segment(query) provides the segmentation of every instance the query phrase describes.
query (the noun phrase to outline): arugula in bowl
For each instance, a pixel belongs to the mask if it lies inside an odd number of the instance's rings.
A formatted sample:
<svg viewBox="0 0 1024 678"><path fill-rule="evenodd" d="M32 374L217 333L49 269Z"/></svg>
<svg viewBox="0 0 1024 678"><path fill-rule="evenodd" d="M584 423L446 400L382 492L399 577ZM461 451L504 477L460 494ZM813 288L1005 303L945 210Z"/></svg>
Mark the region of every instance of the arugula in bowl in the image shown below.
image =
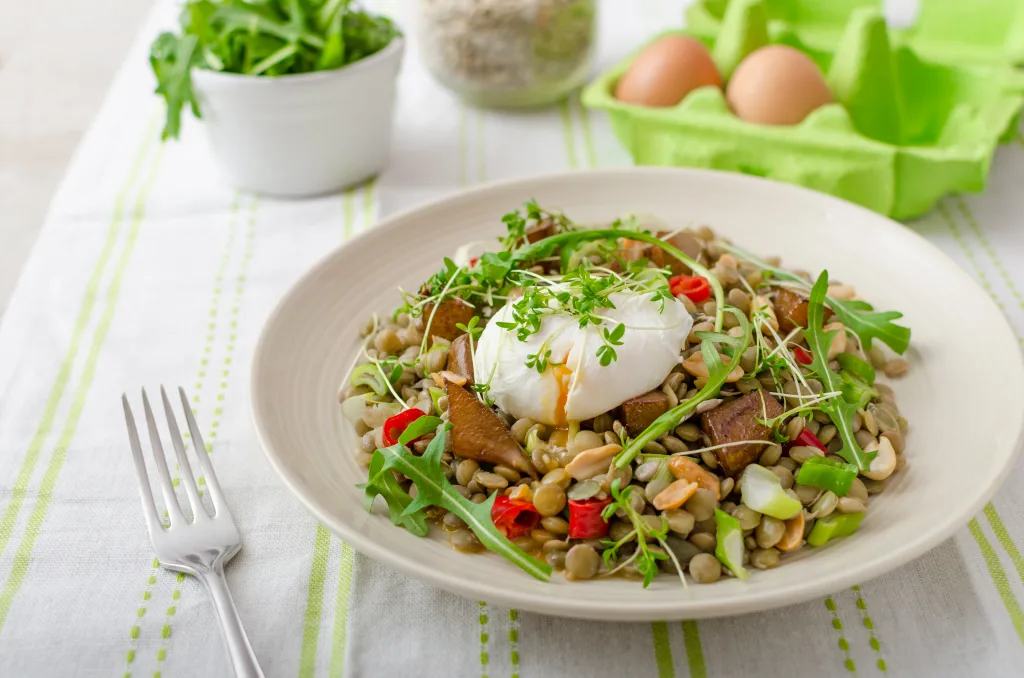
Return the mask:
<svg viewBox="0 0 1024 678"><path fill-rule="evenodd" d="M179 33L162 32L151 45L150 62L158 82L156 92L164 97L168 106L162 138L178 137L183 109L187 104L198 119L201 115L191 82L191 68L256 76L281 76L341 68L384 49L400 32L388 18L368 13L350 0L188 0L182 9Z"/></svg>

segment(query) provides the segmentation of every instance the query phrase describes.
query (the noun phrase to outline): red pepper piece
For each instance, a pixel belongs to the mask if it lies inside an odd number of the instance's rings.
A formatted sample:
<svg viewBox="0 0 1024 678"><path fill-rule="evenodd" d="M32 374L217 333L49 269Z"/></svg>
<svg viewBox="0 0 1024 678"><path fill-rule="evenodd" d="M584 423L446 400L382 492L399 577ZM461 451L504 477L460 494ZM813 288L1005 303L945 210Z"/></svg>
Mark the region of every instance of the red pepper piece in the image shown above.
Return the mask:
<svg viewBox="0 0 1024 678"><path fill-rule="evenodd" d="M799 346L796 346L793 351L795 360L799 363L805 365L810 365L813 361L813 353Z"/></svg>
<svg viewBox="0 0 1024 678"><path fill-rule="evenodd" d="M711 291L709 281L705 278L701 276L694 276L680 275L669 278L670 291L675 296L682 294L695 303L700 303L705 301L710 297Z"/></svg>
<svg viewBox="0 0 1024 678"><path fill-rule="evenodd" d="M570 517L569 522L569 538L574 539L588 539L606 536L610 525L602 518L601 514L605 507L611 502L611 497L601 500L594 499L578 500L569 500Z"/></svg>
<svg viewBox="0 0 1024 678"><path fill-rule="evenodd" d="M505 495L499 495L495 499L491 509L491 515L494 525L510 540L527 534L539 524L541 517L539 513L531 502L520 500L514 500Z"/></svg>
<svg viewBox="0 0 1024 678"><path fill-rule="evenodd" d="M426 414L418 408L413 408L404 411L389 418L385 422L382 432L382 439L385 447L389 447L395 445L401 435L410 424L417 419Z"/></svg>
<svg viewBox="0 0 1024 678"><path fill-rule="evenodd" d="M808 429L804 428L801 431L791 443L789 447L796 446L804 446L815 447L827 454L827 447Z"/></svg>
<svg viewBox="0 0 1024 678"><path fill-rule="evenodd" d="M479 259L478 257L474 257L469 259L468 263L468 267L473 268L471 267L475 266Z"/></svg>

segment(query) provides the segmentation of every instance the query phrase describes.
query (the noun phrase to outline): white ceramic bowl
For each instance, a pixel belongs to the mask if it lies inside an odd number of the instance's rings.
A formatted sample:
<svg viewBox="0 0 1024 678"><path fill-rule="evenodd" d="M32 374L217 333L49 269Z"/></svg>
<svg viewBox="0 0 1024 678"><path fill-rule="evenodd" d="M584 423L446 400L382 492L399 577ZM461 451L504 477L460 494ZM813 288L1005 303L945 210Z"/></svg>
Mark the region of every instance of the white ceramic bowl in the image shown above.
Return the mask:
<svg viewBox="0 0 1024 678"><path fill-rule="evenodd" d="M267 322L255 356L252 377L252 407L259 436L271 462L286 484L321 522L361 552L406 573L463 596L545 613L601 619L636 620L695 618L733 614L795 603L873 578L920 555L961 529L993 494L1018 452L1024 420L1024 372L1020 349L1002 315L978 285L938 249L907 228L860 207L810 190L740 175L694 170L643 168L557 175L486 186L394 216L324 259L292 288ZM536 580L494 555L465 555L447 547L440 536L422 540L391 524L381 508L367 515L355 485L366 477L353 459L357 439L338 408L337 391L357 352L358 328L372 312L389 312L400 302L395 285L411 289L440 267L441 259L466 241L488 239L502 232L501 215L531 197L584 223L602 222L629 212L655 213L676 226L706 224L753 252L782 255L785 264L817 272L826 267L835 279L850 283L878 308L902 310L913 333L910 373L893 383L902 412L910 422L906 468L893 478L886 492L874 498L858 534L817 549L803 549L774 570L754 572L746 583L732 578L712 585L691 585L687 595L675 577L662 576L646 591L637 582L617 579L568 584L556 573L548 584Z"/></svg>
<svg viewBox="0 0 1024 678"><path fill-rule="evenodd" d="M339 69L275 77L250 76L193 69L192 78L203 122L215 157L229 181L242 189L283 197L302 197L330 192L363 181L383 170L390 150L396 79L404 50L404 41L397 37L384 50Z"/></svg>

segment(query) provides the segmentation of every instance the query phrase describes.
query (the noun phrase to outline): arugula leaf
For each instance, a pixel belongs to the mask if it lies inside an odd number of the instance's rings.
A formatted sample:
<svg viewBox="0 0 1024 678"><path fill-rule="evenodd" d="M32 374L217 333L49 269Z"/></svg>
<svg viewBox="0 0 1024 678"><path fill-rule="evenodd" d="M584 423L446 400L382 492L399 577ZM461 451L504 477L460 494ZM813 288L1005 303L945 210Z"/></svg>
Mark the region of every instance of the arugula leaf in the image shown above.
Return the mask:
<svg viewBox="0 0 1024 678"><path fill-rule="evenodd" d="M431 416L425 416L417 418L411 422L398 438L398 443L403 446L407 445L412 441L420 437L436 431L438 427L442 425L443 421L439 417Z"/></svg>
<svg viewBox="0 0 1024 678"><path fill-rule="evenodd" d="M156 92L164 98L167 110L167 116L161 138L177 137L180 129L182 109L188 104L196 118L200 116L190 76L190 70L196 60L198 40L194 35L179 36L166 32L160 34L151 46L150 63L158 82Z"/></svg>
<svg viewBox="0 0 1024 678"><path fill-rule="evenodd" d="M367 485L372 488L378 488L377 478L382 478L394 471L400 472L414 482L417 490L416 498L407 503L400 497L394 497L400 506L392 508L390 504L392 497L383 494L393 514L400 507L400 518L423 517L425 509L434 506L446 509L463 520L486 548L499 554L534 577L546 581L550 578L552 567L531 557L510 541L494 526L491 516L491 509L497 494L492 494L484 503L476 504L455 491L444 475L441 465L441 456L444 451L444 430L440 430L421 457L412 455L401 445L378 449L372 459L380 458L379 467Z"/></svg>
<svg viewBox="0 0 1024 678"><path fill-rule="evenodd" d="M910 345L911 329L890 322L903 317L902 313L895 311L874 311L873 307L866 302L858 300L840 300L829 298L829 306L844 325L856 333L861 340L865 348L870 349L872 345L872 340L877 338L899 354L903 354Z"/></svg>
<svg viewBox="0 0 1024 678"><path fill-rule="evenodd" d="M368 468L369 482L356 486L365 492L364 506L367 511L371 510L376 496L383 496L388 506L391 520L393 524L404 527L416 536L425 537L428 533L426 517L422 512L405 516L404 511L414 500L402 489L393 473L385 468L386 456L378 449L372 457ZM392 447L398 450L404 449L401 443Z"/></svg>
<svg viewBox="0 0 1024 678"><path fill-rule="evenodd" d="M823 271L812 288L808 308L808 327L805 333L805 338L812 353L812 362L810 367L822 384L826 392L842 390L843 379L828 366L828 349L832 344L833 337L839 330L824 331L823 327L824 317L824 302L828 287L828 272ZM878 452L865 452L856 441L852 428L852 417L861 405L847 400L844 392L844 397L827 399L819 404L820 409L828 415L835 426L844 445L837 454L863 471L869 470L872 459L876 456Z"/></svg>
<svg viewBox="0 0 1024 678"><path fill-rule="evenodd" d="M873 339L878 339L899 354L903 354L909 346L911 335L911 329L891 322L904 316L901 312L894 311L877 312L869 303L858 300L841 300L825 296L828 306L845 326L856 334L865 348L870 350ZM799 283L801 286L808 287L807 281L789 271L773 266L756 256L736 246L726 243L720 243L723 249L750 262L761 268L771 272L776 279Z"/></svg>
<svg viewBox="0 0 1024 678"><path fill-rule="evenodd" d="M151 47L150 61L158 82L157 92L166 99L167 111L163 137L175 137L179 134L182 109L188 104L199 118L198 107L192 91L191 68L196 67L218 71L251 75L276 76L339 68L383 49L400 33L388 19L367 13L347 0L187 0L182 10L178 34L166 33L159 35Z"/></svg>

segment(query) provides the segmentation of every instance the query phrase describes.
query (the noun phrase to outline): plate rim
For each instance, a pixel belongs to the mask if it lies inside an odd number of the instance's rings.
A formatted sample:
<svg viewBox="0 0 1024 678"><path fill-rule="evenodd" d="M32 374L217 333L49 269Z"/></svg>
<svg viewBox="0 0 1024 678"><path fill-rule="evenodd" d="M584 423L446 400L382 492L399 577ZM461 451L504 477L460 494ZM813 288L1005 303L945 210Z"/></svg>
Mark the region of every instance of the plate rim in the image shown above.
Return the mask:
<svg viewBox="0 0 1024 678"><path fill-rule="evenodd" d="M718 180L771 185L770 190L794 193L794 199L817 202L887 223L886 228L896 228L956 270L962 281L1002 320L998 330L1015 345L1016 332L994 300L960 264L917 231L883 215L837 197L769 179L722 171L690 168L628 167L565 171L490 181L465 189L452 191L395 212L371 228L328 251L294 280L275 305L262 325L250 366L249 405L257 439L269 463L287 488L314 518L361 553L386 566L459 596L558 617L607 620L607 602L576 598L568 602L556 596L515 592L465 579L460 581L443 571L421 568L417 563L363 536L302 492L284 464L284 457L275 451L259 413L260 372L269 332L298 291L324 270L345 249L356 248L373 234L396 228L396 224L418 213L456 202L469 201L482 194L542 183L552 184L585 176L604 179L627 175L661 174L679 177L713 175ZM950 538L982 509L1002 486L1020 454L1024 438L1024 409L1018 411L1018 425L1012 451L995 471L995 481L957 513L948 515L947 520L896 550L867 562L829 572L802 586L796 594L785 589L774 589L731 599L700 600L671 598L622 602L615 607L618 621L650 621L715 618L757 612L799 603L854 585L862 584L911 562ZM1008 365L1024 380L1024 352L1016 351Z"/></svg>

